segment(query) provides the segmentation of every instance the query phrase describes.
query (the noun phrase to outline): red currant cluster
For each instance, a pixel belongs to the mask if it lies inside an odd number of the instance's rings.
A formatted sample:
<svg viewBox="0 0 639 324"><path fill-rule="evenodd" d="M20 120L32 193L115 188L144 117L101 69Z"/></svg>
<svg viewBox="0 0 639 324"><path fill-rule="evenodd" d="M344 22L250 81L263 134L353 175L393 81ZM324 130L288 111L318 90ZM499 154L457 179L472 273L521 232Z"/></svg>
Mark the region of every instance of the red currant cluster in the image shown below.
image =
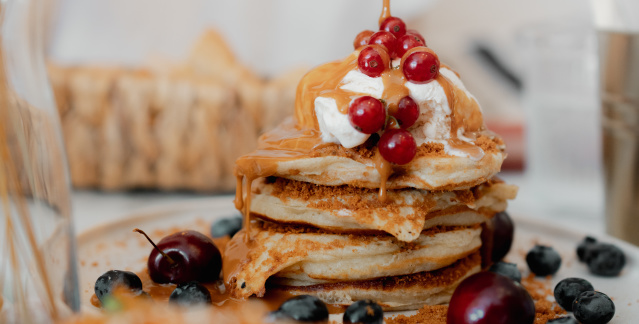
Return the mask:
<svg viewBox="0 0 639 324"><path fill-rule="evenodd" d="M371 77L379 77L387 69L391 68L390 59L402 58L401 67L406 79L414 83L426 83L437 78L440 64L437 55L427 48L423 36L414 30L406 30L406 24L398 17L388 17L380 24L380 30L376 32L365 30L357 35L354 42L355 49L366 46L360 53L358 59L358 66L361 72Z"/></svg>
<svg viewBox="0 0 639 324"><path fill-rule="evenodd" d="M414 157L416 153L416 142L410 133L406 129L414 124L419 116L419 108L417 104L411 97L407 96L401 99L395 112L387 119L386 109L381 100L368 96L362 96L353 100L349 106L348 113L348 117L352 126L362 133L371 134L376 133L386 126L384 132L380 138L378 144L379 151L383 158L390 162L397 164L405 164L411 161Z"/></svg>
<svg viewBox="0 0 639 324"><path fill-rule="evenodd" d="M398 17L388 17L381 23L379 32L366 30L358 34L353 44L356 49L365 46L360 52L358 59L358 66L360 71L370 77L380 77L384 71L392 68L391 59L401 58L400 66L406 79L414 83L423 84L433 80L438 76L440 63L436 55L426 47L424 38L415 30L406 30L406 24ZM416 153L416 143L413 137L406 129L413 125L419 117L419 105L409 96L403 97L392 111L390 116L387 120L387 109L382 101L369 96L363 96L352 101L349 107L348 113L350 124L362 133L371 134L376 133L386 127L378 143L379 152L385 160L397 164L405 164L411 161Z"/></svg>

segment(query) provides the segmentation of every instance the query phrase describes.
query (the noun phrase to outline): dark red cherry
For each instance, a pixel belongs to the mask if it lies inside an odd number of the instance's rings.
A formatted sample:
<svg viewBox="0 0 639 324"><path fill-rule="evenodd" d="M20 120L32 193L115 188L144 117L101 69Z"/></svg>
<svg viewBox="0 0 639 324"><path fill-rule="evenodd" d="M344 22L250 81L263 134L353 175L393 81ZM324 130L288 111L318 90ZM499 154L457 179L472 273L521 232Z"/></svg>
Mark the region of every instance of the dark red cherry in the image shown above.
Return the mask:
<svg viewBox="0 0 639 324"><path fill-rule="evenodd" d="M386 130L379 140L378 145L379 151L383 158L389 162L401 165L412 161L416 153L416 142L410 133L403 129L386 129Z"/></svg>
<svg viewBox="0 0 639 324"><path fill-rule="evenodd" d="M406 96L401 99L396 109L392 115L396 118L401 128L406 129L413 125L419 117L420 110L417 104L410 96Z"/></svg>
<svg viewBox="0 0 639 324"><path fill-rule="evenodd" d="M523 287L507 277L491 272L480 272L465 279L455 290L450 301L447 316L447 324L532 324L535 319L535 305L530 295Z"/></svg>
<svg viewBox="0 0 639 324"><path fill-rule="evenodd" d="M440 63L437 56L430 49L423 47L419 47L420 50L413 51L404 58L402 64L403 73L409 81L419 84L427 83L435 79L439 73Z"/></svg>
<svg viewBox="0 0 639 324"><path fill-rule="evenodd" d="M490 221L492 223L493 231L493 246L491 259L495 262L500 261L509 251L513 242L514 230L513 222L509 215L504 211L496 214L494 216Z"/></svg>
<svg viewBox="0 0 639 324"><path fill-rule="evenodd" d="M387 53L385 51L381 46L371 45L364 48L360 53L358 57L358 66L361 72L371 77L379 77L383 73L386 68L390 66L390 60Z"/></svg>
<svg viewBox="0 0 639 324"><path fill-rule="evenodd" d="M365 96L354 99L349 106L348 113L348 117L351 125L359 131L366 134L372 134L377 132L384 126L386 119L386 112L384 107L380 100L377 99L370 96Z"/></svg>
<svg viewBox="0 0 639 324"><path fill-rule="evenodd" d="M380 30L386 31L391 33L397 38L398 38L406 34L406 26L402 19L395 17L390 16L386 18L380 25Z"/></svg>
<svg viewBox="0 0 639 324"><path fill-rule="evenodd" d="M415 36L419 38L423 44L423 46L427 46L425 39L417 30L413 29L409 29L408 31L407 29L407 34L410 34Z"/></svg>
<svg viewBox="0 0 639 324"><path fill-rule="evenodd" d="M399 38L398 37L396 48L396 55L401 58L409 49L420 46L425 46L425 45L420 38L411 34L407 34Z"/></svg>
<svg viewBox="0 0 639 324"><path fill-rule="evenodd" d="M380 45L384 47L391 58L394 58L395 48L396 50L397 39L394 35L389 32L385 31L379 31L370 36L369 44L376 44Z"/></svg>
<svg viewBox="0 0 639 324"><path fill-rule="evenodd" d="M372 34L373 36L374 32L370 30L364 30L357 35L353 43L354 49L358 49L360 47L368 44L371 36Z"/></svg>
<svg viewBox="0 0 639 324"><path fill-rule="evenodd" d="M150 277L154 281L158 283L173 283L177 284L186 283L193 281L204 282L210 282L218 279L222 265L221 254L210 238L196 231L187 230L164 237L150 253L147 264Z"/></svg>

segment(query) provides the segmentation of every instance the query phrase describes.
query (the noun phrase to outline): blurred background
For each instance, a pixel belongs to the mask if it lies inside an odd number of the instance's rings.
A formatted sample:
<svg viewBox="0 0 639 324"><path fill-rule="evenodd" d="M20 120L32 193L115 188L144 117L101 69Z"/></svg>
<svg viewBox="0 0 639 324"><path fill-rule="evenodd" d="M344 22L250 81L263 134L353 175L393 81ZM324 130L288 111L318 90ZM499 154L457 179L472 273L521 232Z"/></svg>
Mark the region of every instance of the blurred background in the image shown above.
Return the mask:
<svg viewBox="0 0 639 324"><path fill-rule="evenodd" d="M376 28L383 1L357 0L296 1L292 0L255 1L149 0L58 0L52 5L46 46L51 80L60 112L73 183L77 190L74 200L80 229L110 220L124 211L160 200L185 199L202 194L234 192L233 161L239 155L253 149L257 135L277 124L283 117L292 113L296 82L313 66L347 56L352 50L353 38L362 30ZM603 194L601 176L601 141L596 36L591 3L582 1L430 0L395 0L391 2L392 14L405 20L409 28L419 30L442 61L460 73L463 82L481 103L488 127L505 137L508 153L502 177L521 186L520 195L511 208L536 217L567 215L569 222L585 218L597 221L603 216ZM101 217L96 215L95 206L108 206Z"/></svg>

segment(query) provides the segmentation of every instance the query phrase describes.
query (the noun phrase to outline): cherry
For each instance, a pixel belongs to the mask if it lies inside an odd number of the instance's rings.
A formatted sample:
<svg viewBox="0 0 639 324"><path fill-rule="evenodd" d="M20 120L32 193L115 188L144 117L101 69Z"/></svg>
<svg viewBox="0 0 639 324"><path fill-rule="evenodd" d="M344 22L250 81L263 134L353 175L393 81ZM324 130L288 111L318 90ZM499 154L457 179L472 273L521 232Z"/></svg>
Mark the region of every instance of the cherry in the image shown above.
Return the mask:
<svg viewBox="0 0 639 324"><path fill-rule="evenodd" d="M456 289L451 298L447 315L447 324L504 324L508 323L533 324L535 317L535 306L531 297L523 287L510 279L501 275L491 272L480 272L465 279Z"/></svg>
<svg viewBox="0 0 639 324"><path fill-rule="evenodd" d="M413 125L419 117L420 112L419 107L415 101L411 97L407 96L400 100L396 110L392 114L397 120L402 129L406 129Z"/></svg>
<svg viewBox="0 0 639 324"><path fill-rule="evenodd" d="M403 72L408 80L414 83L421 84L429 82L435 79L439 72L440 63L437 56L431 51L424 47L423 50L415 51L411 53L403 60L402 65Z"/></svg>
<svg viewBox="0 0 639 324"><path fill-rule="evenodd" d="M495 214L490 221L492 223L493 231L493 241L492 256L491 258L493 262L499 262L509 251L513 242L514 230L514 226L511 218L505 211Z"/></svg>
<svg viewBox="0 0 639 324"><path fill-rule="evenodd" d="M410 162L414 157L416 153L416 142L410 133L403 129L387 129L381 137L378 143L379 151L383 158L389 162L401 165Z"/></svg>
<svg viewBox="0 0 639 324"><path fill-rule="evenodd" d="M368 44L371 36L372 34L373 36L374 32L370 30L364 30L357 35L353 43L354 49L358 49L360 47Z"/></svg>
<svg viewBox="0 0 639 324"><path fill-rule="evenodd" d="M423 44L423 46L427 46L426 43L425 39L418 31L413 29L409 29L408 31L407 29L407 34L413 35L419 38Z"/></svg>
<svg viewBox="0 0 639 324"><path fill-rule="evenodd" d="M396 47L396 55L401 58L409 49L420 46L425 46L425 45L420 38L412 34L407 34L397 39Z"/></svg>
<svg viewBox="0 0 639 324"><path fill-rule="evenodd" d="M210 238L198 232L190 230L180 232L164 237L156 246L144 232L136 228L134 231L141 233L149 240L154 247L149 256L147 264L150 277L154 281L158 283L173 283L178 284L187 283L193 281L208 282L213 281L219 278L222 263L221 254Z"/></svg>
<svg viewBox="0 0 639 324"><path fill-rule="evenodd" d="M385 52L383 48L376 46L368 46L361 51L358 57L358 66L361 72L365 74L370 77L379 77L389 65L390 60L387 53Z"/></svg>
<svg viewBox="0 0 639 324"><path fill-rule="evenodd" d="M386 50L390 57L396 57L394 55L397 43L397 39L392 33L385 31L379 31L370 36L369 44L377 44L383 46Z"/></svg>
<svg viewBox="0 0 639 324"><path fill-rule="evenodd" d="M372 134L377 132L383 127L386 120L386 113L383 105L381 101L370 96L364 96L353 100L349 106L348 113L348 117L351 125L359 131L366 134Z"/></svg>
<svg viewBox="0 0 639 324"><path fill-rule="evenodd" d="M398 38L406 34L406 26L402 19L393 16L385 18L380 25L380 30L390 32L394 37Z"/></svg>

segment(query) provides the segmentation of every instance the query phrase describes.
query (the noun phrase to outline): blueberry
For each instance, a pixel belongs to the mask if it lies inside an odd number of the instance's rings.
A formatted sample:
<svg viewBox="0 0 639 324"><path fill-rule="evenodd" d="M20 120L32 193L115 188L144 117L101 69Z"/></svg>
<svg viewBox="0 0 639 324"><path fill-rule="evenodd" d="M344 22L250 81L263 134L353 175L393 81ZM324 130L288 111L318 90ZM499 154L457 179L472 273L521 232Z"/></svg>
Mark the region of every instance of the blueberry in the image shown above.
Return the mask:
<svg viewBox="0 0 639 324"><path fill-rule="evenodd" d="M588 291L594 291L594 288L591 283L583 279L579 278L567 278L560 281L555 287L554 292L554 296L558 304L567 311L571 311L573 306L572 304L577 297L583 292Z"/></svg>
<svg viewBox="0 0 639 324"><path fill-rule="evenodd" d="M574 318L570 316L565 316L567 317L562 317L554 319L547 321L547 323L562 324L579 324Z"/></svg>
<svg viewBox="0 0 639 324"><path fill-rule="evenodd" d="M343 324L382 324L384 319L383 318L383 311L380 305L370 300L360 300L350 305L346 310L343 317Z"/></svg>
<svg viewBox="0 0 639 324"><path fill-rule="evenodd" d="M530 250L526 256L526 261L530 269L535 275L540 276L544 276L551 275L555 274L558 270L561 264L561 257L552 247L537 245Z"/></svg>
<svg viewBox="0 0 639 324"><path fill-rule="evenodd" d="M130 291L134 295L138 295L142 294L142 283L139 277L134 272L115 270L109 270L97 279L94 287L94 291L101 303L104 302L105 297L111 295L117 287L120 287Z"/></svg>
<svg viewBox="0 0 639 324"><path fill-rule="evenodd" d="M617 276L623 268L626 262L625 254L622 250L612 244L602 243L596 243L587 249L586 258L589 269L593 274L603 276Z"/></svg>
<svg viewBox="0 0 639 324"><path fill-rule="evenodd" d="M586 256L587 250L598 241L595 238L588 236L584 238L584 239L578 246L576 251L578 257L581 262L586 262Z"/></svg>
<svg viewBox="0 0 639 324"><path fill-rule="evenodd" d="M611 299L603 293L594 291L588 291L581 294L574 300L572 309L575 317L581 324L604 324L609 322L613 317L615 313L615 306Z"/></svg>
<svg viewBox="0 0 639 324"><path fill-rule="evenodd" d="M522 277L520 272L517 267L516 264L504 262L497 262L490 267L489 271L505 276L517 282L521 282Z"/></svg>
<svg viewBox="0 0 639 324"><path fill-rule="evenodd" d="M212 302L211 295L208 289L196 282L191 282L178 285L175 289L171 294L169 298L170 303L182 306L191 306L209 304Z"/></svg>
<svg viewBox="0 0 639 324"><path fill-rule="evenodd" d="M241 216L235 216L231 217L225 218L218 220L212 224L211 229L211 237L216 238L227 236L232 237L236 233L242 228L243 221Z"/></svg>
<svg viewBox="0 0 639 324"><path fill-rule="evenodd" d="M291 319L303 322L324 322L328 321L329 314L327 306L319 299L317 297L308 295L299 295L301 296L294 297L286 301L274 312L270 315L275 319Z"/></svg>

